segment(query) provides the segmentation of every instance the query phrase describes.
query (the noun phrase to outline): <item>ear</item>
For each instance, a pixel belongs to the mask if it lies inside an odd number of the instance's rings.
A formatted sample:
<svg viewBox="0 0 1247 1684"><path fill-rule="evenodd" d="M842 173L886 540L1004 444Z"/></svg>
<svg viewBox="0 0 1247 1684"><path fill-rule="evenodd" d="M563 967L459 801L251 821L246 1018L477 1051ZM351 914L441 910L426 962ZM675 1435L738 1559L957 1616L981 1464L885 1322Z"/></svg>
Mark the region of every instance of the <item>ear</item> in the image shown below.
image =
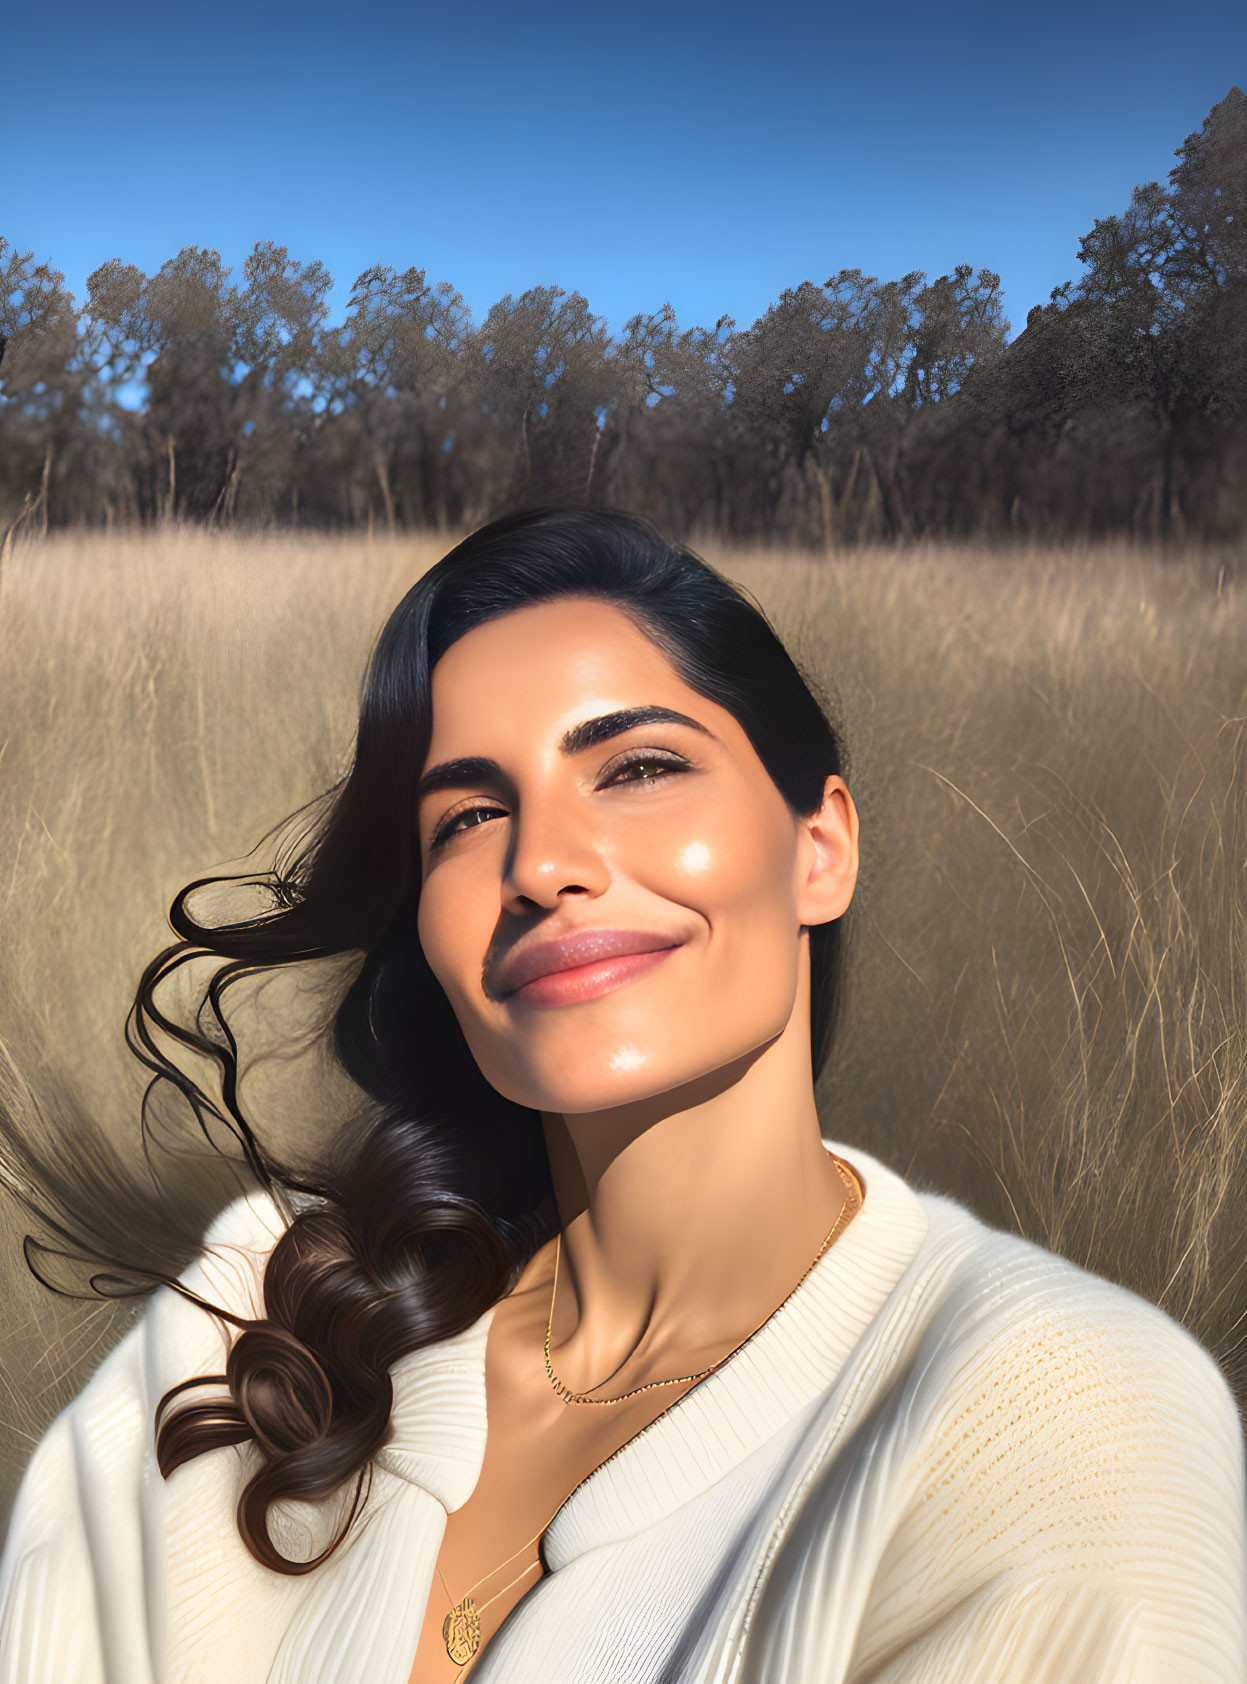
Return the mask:
<svg viewBox="0 0 1247 1684"><path fill-rule="evenodd" d="M826 778L822 803L815 812L800 819L797 889L797 914L802 927L832 922L843 914L851 901L858 873L858 814L844 779L837 775Z"/></svg>

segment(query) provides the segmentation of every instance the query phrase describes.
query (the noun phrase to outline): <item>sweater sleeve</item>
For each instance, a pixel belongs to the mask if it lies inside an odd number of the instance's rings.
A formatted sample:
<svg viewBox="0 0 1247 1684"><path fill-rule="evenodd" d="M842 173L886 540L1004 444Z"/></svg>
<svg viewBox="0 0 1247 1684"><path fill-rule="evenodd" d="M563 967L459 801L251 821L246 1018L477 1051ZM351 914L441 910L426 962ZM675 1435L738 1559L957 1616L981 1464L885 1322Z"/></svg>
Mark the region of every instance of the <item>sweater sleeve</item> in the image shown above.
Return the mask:
<svg viewBox="0 0 1247 1684"><path fill-rule="evenodd" d="M1247 1497L1242 1427L1237 1407L1214 1359L1192 1336L1149 1303L1064 1266L1009 1309L1007 1328L955 1368L966 1325L953 1321L906 1403L915 1408L925 1381L929 1390L925 1453L916 1462L900 1520L880 1557L848 1680L856 1684L1065 1684L1241 1684L1247 1676Z"/></svg>
<svg viewBox="0 0 1247 1684"><path fill-rule="evenodd" d="M74 1401L56 1418L37 1447L19 1489L0 1566L0 1684L160 1684L164 1670L167 1587L166 1490L155 1461L154 1420L157 1402L169 1386L197 1374L222 1371L230 1336L225 1323L164 1287L148 1303L142 1318L111 1351ZM180 1277L194 1292L238 1314L253 1316L259 1305L264 1261L282 1225L269 1197L253 1193L230 1204L206 1235L204 1254Z"/></svg>

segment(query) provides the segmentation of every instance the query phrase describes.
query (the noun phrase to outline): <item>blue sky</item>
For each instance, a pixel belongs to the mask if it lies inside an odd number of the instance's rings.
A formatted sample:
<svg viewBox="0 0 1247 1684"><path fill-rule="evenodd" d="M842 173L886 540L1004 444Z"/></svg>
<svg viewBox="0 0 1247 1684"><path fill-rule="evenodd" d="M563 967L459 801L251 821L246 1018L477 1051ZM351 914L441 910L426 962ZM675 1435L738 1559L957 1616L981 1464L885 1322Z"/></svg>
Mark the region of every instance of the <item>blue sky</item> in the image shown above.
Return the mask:
<svg viewBox="0 0 1247 1684"><path fill-rule="evenodd" d="M1014 332L1054 285L1078 272L1077 241L1096 217L1123 208L1136 181L1165 176L1177 146L1233 84L1247 85L1247 6L1192 0L1180 7L1132 3L814 5L805 3L476 4L459 14L444 5L184 4L11 6L0 34L6 67L0 122L0 235L53 261L80 296L89 270L114 255L150 271L187 243L214 247L236 266L256 239L271 239L331 269L338 317L355 274L372 263L419 267L458 286L478 320L500 295L551 282L581 293L616 331L630 314L672 303L682 326L709 325L724 311L746 326L785 288L853 265L887 278L920 268L933 277L962 261L1000 271Z"/></svg>

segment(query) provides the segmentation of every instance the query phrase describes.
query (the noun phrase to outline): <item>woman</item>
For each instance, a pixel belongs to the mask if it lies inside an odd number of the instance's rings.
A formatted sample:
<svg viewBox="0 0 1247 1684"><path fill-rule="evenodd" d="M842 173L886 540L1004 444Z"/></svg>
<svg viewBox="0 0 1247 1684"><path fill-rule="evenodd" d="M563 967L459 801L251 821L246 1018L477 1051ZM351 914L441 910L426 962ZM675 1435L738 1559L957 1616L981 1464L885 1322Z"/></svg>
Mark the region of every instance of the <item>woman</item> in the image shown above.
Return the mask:
<svg viewBox="0 0 1247 1684"><path fill-rule="evenodd" d="M685 1681L1239 1681L1246 1671L1243 1444L1235 1405L1209 1353L1155 1307L904 1182L855 1144L822 1144L814 1094L836 1007L840 928L858 873L858 820L825 715L757 608L698 560L622 513L522 512L472 534L417 583L386 624L369 670L352 772L257 910L226 924L199 922L193 884L172 910L181 941L148 968L132 1020L140 1055L244 1140L260 1185L220 1215L195 1266L166 1286L41 1443L22 1487L0 1577L4 1684L205 1680L212 1684ZM253 1138L240 1105L226 991L258 969L358 951L364 957L335 1017L335 1049L368 1101L323 1165L277 1165ZM174 1023L154 997L172 971L208 954L220 964L196 1028ZM170 1033L221 1066L215 1100L165 1057Z"/></svg>

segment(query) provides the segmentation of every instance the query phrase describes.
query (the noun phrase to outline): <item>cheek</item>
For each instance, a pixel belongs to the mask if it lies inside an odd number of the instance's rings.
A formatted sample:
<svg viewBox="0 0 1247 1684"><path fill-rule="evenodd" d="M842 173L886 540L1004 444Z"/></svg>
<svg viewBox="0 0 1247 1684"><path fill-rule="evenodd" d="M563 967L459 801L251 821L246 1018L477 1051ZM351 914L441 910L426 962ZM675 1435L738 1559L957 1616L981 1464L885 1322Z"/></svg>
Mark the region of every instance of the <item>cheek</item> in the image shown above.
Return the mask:
<svg viewBox="0 0 1247 1684"><path fill-rule="evenodd" d="M674 864L678 873L688 880L695 881L706 878L713 868L714 862L714 850L709 842L702 840L687 842L677 853Z"/></svg>
<svg viewBox="0 0 1247 1684"><path fill-rule="evenodd" d="M799 972L799 928L795 892L795 832L786 805L777 810L765 790L725 805L709 824L702 824L677 841L670 851L670 896L683 902L705 922L707 945L703 1004L707 1031L712 1023L729 1040L777 1031L788 1017Z"/></svg>
<svg viewBox="0 0 1247 1684"><path fill-rule="evenodd" d="M462 996L462 981L472 930L471 915L461 900L456 908L453 898L443 893L440 886L430 886L422 894L417 916L417 932L427 962L451 1002L456 1005Z"/></svg>
<svg viewBox="0 0 1247 1684"><path fill-rule="evenodd" d="M692 830L687 827L669 837L664 852L672 897L684 897L714 925L716 915L738 917L743 911L752 923L754 915L773 917L793 903L792 884L793 859L791 825L777 823L761 798L744 808L747 818L743 823L741 803L733 803L709 815Z"/></svg>

